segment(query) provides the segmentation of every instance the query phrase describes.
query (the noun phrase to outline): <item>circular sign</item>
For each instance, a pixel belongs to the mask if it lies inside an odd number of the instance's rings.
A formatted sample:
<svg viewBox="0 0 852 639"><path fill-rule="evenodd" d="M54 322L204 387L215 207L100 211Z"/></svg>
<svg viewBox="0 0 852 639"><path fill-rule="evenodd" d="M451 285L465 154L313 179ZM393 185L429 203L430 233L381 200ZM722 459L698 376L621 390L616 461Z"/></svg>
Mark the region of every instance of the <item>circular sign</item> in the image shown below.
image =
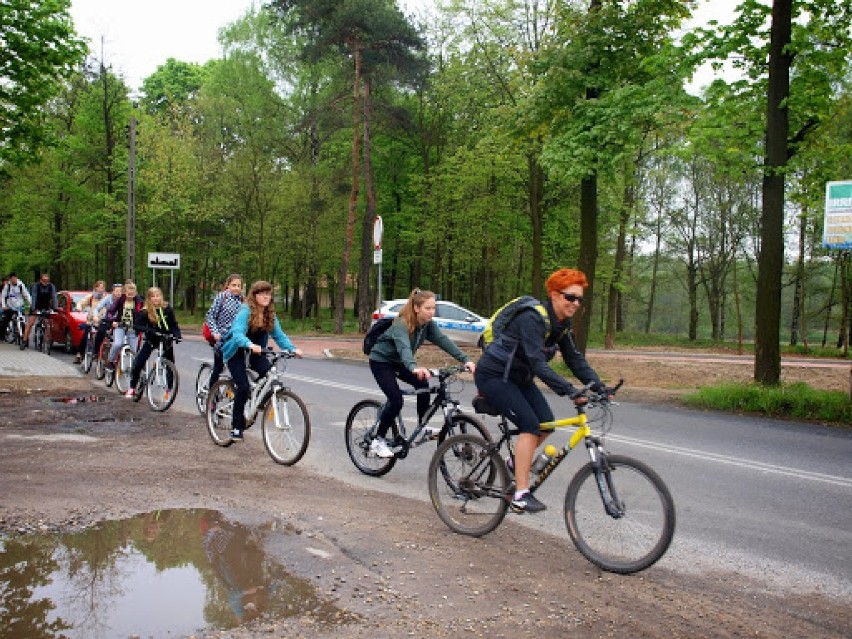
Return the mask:
<svg viewBox="0 0 852 639"><path fill-rule="evenodd" d="M382 244L383 228L383 224L381 216L377 215L374 220L373 233L373 239L374 249L376 250L380 249Z"/></svg>

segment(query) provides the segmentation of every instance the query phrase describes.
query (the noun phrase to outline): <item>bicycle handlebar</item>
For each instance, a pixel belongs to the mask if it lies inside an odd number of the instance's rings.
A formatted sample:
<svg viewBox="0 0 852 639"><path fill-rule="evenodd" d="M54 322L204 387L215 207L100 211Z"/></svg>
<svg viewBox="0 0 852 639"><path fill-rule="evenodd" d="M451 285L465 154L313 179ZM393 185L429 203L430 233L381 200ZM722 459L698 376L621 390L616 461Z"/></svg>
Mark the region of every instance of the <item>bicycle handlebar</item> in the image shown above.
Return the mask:
<svg viewBox="0 0 852 639"><path fill-rule="evenodd" d="M463 364L446 367L428 369L430 377L437 377L441 381L466 370L466 366Z"/></svg>

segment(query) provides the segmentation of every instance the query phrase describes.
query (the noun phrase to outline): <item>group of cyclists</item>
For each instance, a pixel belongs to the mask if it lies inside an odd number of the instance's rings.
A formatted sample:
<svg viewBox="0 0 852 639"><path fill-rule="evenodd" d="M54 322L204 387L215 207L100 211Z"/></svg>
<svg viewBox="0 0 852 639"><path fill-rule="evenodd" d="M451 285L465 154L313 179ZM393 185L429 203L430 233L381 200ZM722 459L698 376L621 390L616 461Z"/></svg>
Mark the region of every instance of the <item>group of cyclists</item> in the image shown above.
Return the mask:
<svg viewBox="0 0 852 639"><path fill-rule="evenodd" d="M565 268L553 272L546 281L547 298L540 301L525 296L500 308L491 319L489 341L477 365L444 334L433 320L437 297L432 291L414 289L392 325L378 339L369 354L369 365L375 381L387 398L370 452L381 458L394 455L383 437L403 407L400 379L418 389L427 385L428 370L418 366L414 355L427 340L463 363L474 376L478 392L521 430L513 458L507 461L515 476L516 488L511 507L518 512L540 512L546 507L529 492L530 467L536 450L550 433L541 431L539 423L553 421L553 414L535 379L539 379L557 394L583 402L582 396L566 379L554 372L549 363L558 350L575 377L599 393L607 389L573 342L572 318L582 303L587 280L581 271ZM263 377L270 365L263 354L271 337L280 348L301 357L301 352L282 330L275 312L272 284L262 280L254 282L243 296L243 277L231 273L206 314L204 333L214 350L214 364L208 387L213 385L227 366L235 387L232 441L242 441L244 428L243 409L251 391L246 369L250 368ZM182 335L174 314L158 287L150 287L143 299L132 281L114 284L108 294L101 280L78 305L78 310L86 310L89 327L96 327L93 350L97 354L109 330L114 334L106 365L112 368L126 334L136 353L127 397L133 397L142 368L165 334L179 341ZM35 309L56 307L56 291L45 273L29 292L13 272L3 287L3 330L11 315L27 301ZM418 417L428 408L428 396L418 395ZM75 359L79 361L90 338L86 330ZM167 348L164 356L174 362L174 350Z"/></svg>
<svg viewBox="0 0 852 639"><path fill-rule="evenodd" d="M23 338L23 348L27 347L34 322L39 312L48 312L56 309L58 304L56 287L50 280L49 274L43 272L29 290L20 280L16 272L11 272L8 277L3 279L3 283L0 289L0 299L2 303L2 320L0 320L0 336L5 336L7 330L16 314L23 313L28 306L30 310Z"/></svg>

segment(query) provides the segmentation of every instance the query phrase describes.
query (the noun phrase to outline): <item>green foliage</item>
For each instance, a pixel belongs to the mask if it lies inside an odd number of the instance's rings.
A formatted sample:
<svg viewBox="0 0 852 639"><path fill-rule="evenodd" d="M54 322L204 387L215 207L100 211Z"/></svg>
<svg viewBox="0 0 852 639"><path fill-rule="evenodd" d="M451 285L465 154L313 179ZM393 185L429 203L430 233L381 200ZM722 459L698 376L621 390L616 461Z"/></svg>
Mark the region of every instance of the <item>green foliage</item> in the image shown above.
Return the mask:
<svg viewBox="0 0 852 639"><path fill-rule="evenodd" d="M0 147L0 172L5 171L7 163L15 164L36 159L39 148L53 140L55 132L44 116L44 109L48 102L60 92L62 80L69 77L83 58L85 50L82 41L75 36L69 13L70 0L42 0L36 3L29 0L4 0L0 16L0 40L3 52L0 56Z"/></svg>
<svg viewBox="0 0 852 639"><path fill-rule="evenodd" d="M698 392L685 397L685 402L694 407L718 410L739 411L762 414L770 417L809 420L847 425L852 424L852 401L846 393L817 390L803 383L766 387L755 384L726 383L718 386L701 388Z"/></svg>

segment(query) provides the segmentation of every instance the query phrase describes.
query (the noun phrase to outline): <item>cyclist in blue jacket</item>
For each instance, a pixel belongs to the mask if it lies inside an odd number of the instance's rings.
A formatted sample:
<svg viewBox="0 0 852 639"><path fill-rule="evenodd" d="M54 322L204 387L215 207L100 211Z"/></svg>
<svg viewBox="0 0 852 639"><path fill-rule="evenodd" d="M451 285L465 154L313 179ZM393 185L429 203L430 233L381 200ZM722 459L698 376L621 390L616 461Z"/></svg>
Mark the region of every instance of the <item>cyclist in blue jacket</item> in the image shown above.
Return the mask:
<svg viewBox="0 0 852 639"><path fill-rule="evenodd" d="M262 377L269 371L271 364L261 353L266 349L270 335L281 349L294 353L298 356L302 356L302 351L296 347L282 330L274 309L272 284L265 281L257 281L251 286L246 302L240 309L227 335L223 337L222 356L228 367L236 389L233 407L232 428L231 440L242 441L245 425L244 411L250 392L246 360L239 351L249 351L248 366Z"/></svg>

